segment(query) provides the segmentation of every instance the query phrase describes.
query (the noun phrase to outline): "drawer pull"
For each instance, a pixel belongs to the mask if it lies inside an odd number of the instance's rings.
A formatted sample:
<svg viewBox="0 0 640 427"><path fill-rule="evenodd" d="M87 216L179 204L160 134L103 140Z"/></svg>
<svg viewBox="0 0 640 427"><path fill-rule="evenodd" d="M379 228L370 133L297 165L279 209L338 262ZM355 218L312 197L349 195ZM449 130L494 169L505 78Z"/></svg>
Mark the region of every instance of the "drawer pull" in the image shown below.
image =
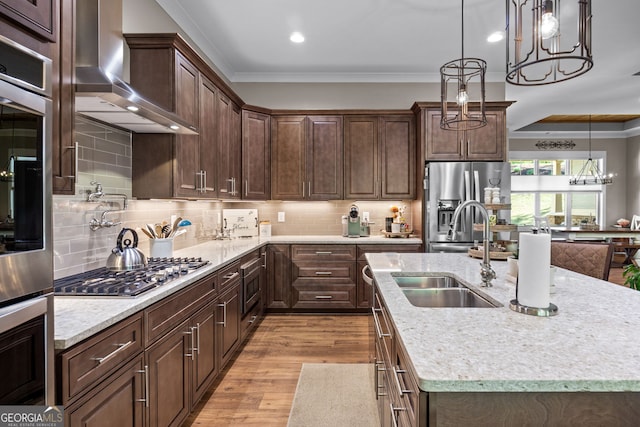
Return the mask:
<svg viewBox="0 0 640 427"><path fill-rule="evenodd" d="M248 322L250 324L254 323L257 318L256 314L255 316L254 314Z"/></svg>
<svg viewBox="0 0 640 427"><path fill-rule="evenodd" d="M186 357L190 357L193 361L195 357L195 351L197 350L194 345L194 336L196 327L191 327L190 326L189 331L183 332L183 334L188 335L190 335L190 343L189 345L190 353L185 354Z"/></svg>
<svg viewBox="0 0 640 427"><path fill-rule="evenodd" d="M113 351L107 355L103 357L96 357L90 359L96 361L97 361L99 365L105 362L128 347L134 343L131 340L126 343L122 344L115 344L118 348Z"/></svg>
<svg viewBox="0 0 640 427"><path fill-rule="evenodd" d="M315 299L327 300L331 300L333 297L330 295L318 295L314 297L316 298Z"/></svg>
<svg viewBox="0 0 640 427"><path fill-rule="evenodd" d="M396 412L402 411L406 411L406 408L398 407L394 407L393 403L391 402L389 405L389 406L391 410L391 416L393 424L394 427L398 427L397 419L397 415Z"/></svg>
<svg viewBox="0 0 640 427"><path fill-rule="evenodd" d="M315 274L318 276L331 276L332 274L332 272L330 271L317 271Z"/></svg>
<svg viewBox="0 0 640 427"><path fill-rule="evenodd" d="M332 251L315 251L316 255L320 256L321 255L332 255Z"/></svg>
<svg viewBox="0 0 640 427"><path fill-rule="evenodd" d="M402 388L400 382L399 374L403 374L407 372L404 370L396 369L395 365L392 368L394 374L395 382L400 396L401 398L404 394L411 393L411 390L407 390Z"/></svg>
<svg viewBox="0 0 640 427"><path fill-rule="evenodd" d="M222 279L229 280L237 276L239 276L239 272L232 272L234 273L230 273L222 277L224 278Z"/></svg>
<svg viewBox="0 0 640 427"><path fill-rule="evenodd" d="M373 319L374 321L374 325L378 339L382 339L384 337L391 337L391 333L384 334L382 333L380 323L377 314L378 311L383 311L380 309L372 308Z"/></svg>

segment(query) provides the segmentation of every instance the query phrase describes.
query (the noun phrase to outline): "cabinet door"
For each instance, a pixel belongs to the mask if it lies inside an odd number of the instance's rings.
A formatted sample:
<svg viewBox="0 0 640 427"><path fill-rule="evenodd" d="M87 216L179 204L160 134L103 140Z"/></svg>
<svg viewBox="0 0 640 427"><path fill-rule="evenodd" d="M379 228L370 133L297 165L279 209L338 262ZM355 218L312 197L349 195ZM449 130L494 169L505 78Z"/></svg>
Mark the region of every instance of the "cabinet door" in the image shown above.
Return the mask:
<svg viewBox="0 0 640 427"><path fill-rule="evenodd" d="M198 109L198 92L199 72L191 63L178 52L176 52L175 65L175 79L176 83L175 102L175 113L187 122L197 128L199 116Z"/></svg>
<svg viewBox="0 0 640 427"><path fill-rule="evenodd" d="M239 137L240 135L240 129L239 110L231 100L222 93L218 93L217 113L218 139L218 177L217 181L218 185L218 196L225 199L240 198L240 155L241 145Z"/></svg>
<svg viewBox="0 0 640 427"><path fill-rule="evenodd" d="M267 304L267 308L274 309L287 309L291 307L290 292L291 294L291 268L290 245L269 245L267 248L267 290L266 294Z"/></svg>
<svg viewBox="0 0 640 427"><path fill-rule="evenodd" d="M272 144L271 169L272 199L279 200L300 200L304 199L303 189L305 181L305 143L306 123L305 116L284 116L272 118Z"/></svg>
<svg viewBox="0 0 640 427"><path fill-rule="evenodd" d="M353 116L344 118L344 165L345 199L370 200L376 200L380 198L379 156L378 133L378 116Z"/></svg>
<svg viewBox="0 0 640 427"><path fill-rule="evenodd" d="M194 356L192 361L191 400L191 408L193 409L207 389L218 373L217 359L216 328L216 303L211 303L192 317L191 326L191 331L194 341Z"/></svg>
<svg viewBox="0 0 640 427"><path fill-rule="evenodd" d="M216 179L217 174L216 125L217 118L216 114L217 90L213 83L201 76L201 83L199 93L200 100L199 153L199 166L201 175L198 176L198 182L201 186L199 194L199 198L215 198L218 196Z"/></svg>
<svg viewBox="0 0 640 427"><path fill-rule="evenodd" d="M39 1L27 0L0 0L0 14L5 16L16 22L41 37L53 42L56 42L55 21L57 4L57 0L43 0Z"/></svg>
<svg viewBox="0 0 640 427"><path fill-rule="evenodd" d="M197 135L176 135L175 150L175 157L173 162L174 174L176 178L174 184L174 194L178 197L198 197L200 194L200 173L201 173L199 156L200 152L200 137ZM167 176L163 179L168 179L171 177ZM149 152L145 155L149 156Z"/></svg>
<svg viewBox="0 0 640 427"><path fill-rule="evenodd" d="M218 328L220 355L220 369L223 369L226 364L233 355L235 350L239 344L240 336L240 318L241 314L240 297L240 283L239 282L226 292L219 298L218 305L217 322Z"/></svg>
<svg viewBox="0 0 640 427"><path fill-rule="evenodd" d="M487 161L491 160L506 161L506 137L505 110L486 110L487 125L481 128L466 132L466 137L465 141L467 146L466 158L469 160L478 160Z"/></svg>
<svg viewBox="0 0 640 427"><path fill-rule="evenodd" d="M270 196L270 117L269 115L248 111L243 111L242 124L242 153L243 199L254 200L268 200Z"/></svg>
<svg viewBox="0 0 640 427"><path fill-rule="evenodd" d="M426 160L463 160L464 158L461 135L456 131L448 130L444 130L440 128L441 111L436 109L427 111L426 118L427 139L426 146Z"/></svg>
<svg viewBox="0 0 640 427"><path fill-rule="evenodd" d="M415 199L416 177L415 169L416 145L415 120L413 115L409 116L385 116L381 118L380 131L380 139L382 164L381 171L382 188L381 199Z"/></svg>
<svg viewBox="0 0 640 427"><path fill-rule="evenodd" d="M338 200L343 198L343 121L341 116L309 116L308 121L308 129L306 145L305 180L307 186L305 196L309 200Z"/></svg>
<svg viewBox="0 0 640 427"><path fill-rule="evenodd" d="M97 392L93 392L86 398L75 404L65 408L64 414L65 418L64 425L69 426L104 427L114 426L123 427L135 427L144 425L144 414L146 394L144 376L143 356L142 352L138 357L110 376L99 386Z"/></svg>
<svg viewBox="0 0 640 427"><path fill-rule="evenodd" d="M188 415L190 410L189 399L189 364L191 348L191 335L187 320L146 351L146 358L149 371L149 402L148 425L153 426L179 426Z"/></svg>

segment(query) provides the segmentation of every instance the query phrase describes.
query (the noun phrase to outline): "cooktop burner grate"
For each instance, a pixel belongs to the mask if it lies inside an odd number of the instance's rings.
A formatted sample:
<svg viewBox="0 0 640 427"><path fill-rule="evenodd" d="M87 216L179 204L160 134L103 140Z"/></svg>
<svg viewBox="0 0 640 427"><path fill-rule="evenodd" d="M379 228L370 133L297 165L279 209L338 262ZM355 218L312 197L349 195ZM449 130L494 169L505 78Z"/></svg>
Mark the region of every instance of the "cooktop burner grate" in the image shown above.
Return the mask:
<svg viewBox="0 0 640 427"><path fill-rule="evenodd" d="M60 279L54 280L54 294L72 296L113 296L132 297L190 273L208 264L208 261L204 261L200 258L148 258L148 264L146 268L119 272L111 271L104 267Z"/></svg>

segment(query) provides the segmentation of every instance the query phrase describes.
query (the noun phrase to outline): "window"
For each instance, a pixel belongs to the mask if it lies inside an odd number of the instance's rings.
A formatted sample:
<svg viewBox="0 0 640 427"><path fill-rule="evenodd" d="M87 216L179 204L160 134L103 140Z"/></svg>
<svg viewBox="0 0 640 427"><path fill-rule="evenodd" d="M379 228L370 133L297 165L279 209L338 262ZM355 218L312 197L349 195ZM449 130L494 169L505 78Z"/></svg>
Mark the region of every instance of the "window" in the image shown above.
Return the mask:
<svg viewBox="0 0 640 427"><path fill-rule="evenodd" d="M596 221L599 225L603 223L605 185L569 186L569 177L579 171L587 160L587 153L571 152L572 158L535 158L555 153L544 153L512 152L510 161L512 178L511 201L511 220L513 224L530 226L535 224L536 217L546 217L550 226L561 226L566 227L579 226L581 222ZM593 156L603 170L604 160Z"/></svg>

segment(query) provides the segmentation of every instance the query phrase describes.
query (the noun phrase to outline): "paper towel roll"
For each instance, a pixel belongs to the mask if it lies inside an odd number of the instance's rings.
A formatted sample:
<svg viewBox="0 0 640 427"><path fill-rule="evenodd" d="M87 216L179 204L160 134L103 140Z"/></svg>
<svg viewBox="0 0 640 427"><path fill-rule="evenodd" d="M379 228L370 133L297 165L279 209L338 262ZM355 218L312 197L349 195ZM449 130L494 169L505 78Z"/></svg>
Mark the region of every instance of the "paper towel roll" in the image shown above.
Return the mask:
<svg viewBox="0 0 640 427"><path fill-rule="evenodd" d="M550 234L544 234L520 233L519 250L518 273L517 298L519 304L526 306L540 308L548 308L550 303L549 299L550 291L550 246L551 238Z"/></svg>

